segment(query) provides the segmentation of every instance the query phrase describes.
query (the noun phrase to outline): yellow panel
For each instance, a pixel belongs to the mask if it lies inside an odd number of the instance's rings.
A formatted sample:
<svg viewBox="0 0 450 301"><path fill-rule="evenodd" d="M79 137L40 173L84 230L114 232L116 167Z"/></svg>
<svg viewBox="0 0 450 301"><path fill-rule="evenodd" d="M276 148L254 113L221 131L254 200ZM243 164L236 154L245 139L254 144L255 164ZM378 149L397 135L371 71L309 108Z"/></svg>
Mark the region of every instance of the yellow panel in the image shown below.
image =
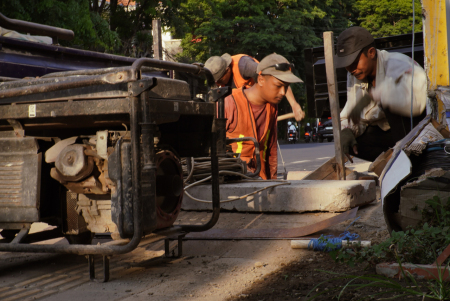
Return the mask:
<svg viewBox="0 0 450 301"><path fill-rule="evenodd" d="M435 90L437 86L449 86L449 72L448 59L447 26L446 17L445 0L422 0L422 5L424 13L424 17L423 22L424 26L425 66L427 72L429 83L428 90Z"/></svg>

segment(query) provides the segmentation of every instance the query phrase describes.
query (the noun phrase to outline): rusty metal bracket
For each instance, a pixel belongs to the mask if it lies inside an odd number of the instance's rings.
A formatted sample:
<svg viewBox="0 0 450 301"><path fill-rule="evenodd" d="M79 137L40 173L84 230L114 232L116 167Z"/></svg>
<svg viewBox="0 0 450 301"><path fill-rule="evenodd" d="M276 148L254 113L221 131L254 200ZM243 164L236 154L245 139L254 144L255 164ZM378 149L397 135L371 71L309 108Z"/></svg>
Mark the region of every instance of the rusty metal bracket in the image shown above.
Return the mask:
<svg viewBox="0 0 450 301"><path fill-rule="evenodd" d="M183 242L183 238L184 238L186 234L180 234L182 235L177 235L177 238L169 237L165 238L165 257L167 258L174 257L178 258L182 256L183 250L182 246ZM170 247L169 245L170 241L175 240L175 238L178 242L178 246L177 244L178 250L178 252L176 256L175 255L171 256L170 253Z"/></svg>
<svg viewBox="0 0 450 301"><path fill-rule="evenodd" d="M110 276L110 272L109 257L107 256L103 256L103 279L100 280L95 278L95 262L94 255L88 255L88 260L89 276L91 281L103 282L107 282L108 281Z"/></svg>
<svg viewBox="0 0 450 301"><path fill-rule="evenodd" d="M232 90L231 87L223 87L219 88L212 89L208 92L207 96L207 100L210 102L216 102L221 98L222 98L226 97L231 94Z"/></svg>
<svg viewBox="0 0 450 301"><path fill-rule="evenodd" d="M24 136L24 131L23 127L20 122L14 119L7 119L8 123L13 127L15 135L19 138L23 138Z"/></svg>
<svg viewBox="0 0 450 301"><path fill-rule="evenodd" d="M134 96L134 97L138 96L143 92L152 88L156 85L158 79L154 78L150 78L152 79L141 80L134 82L132 82L128 83L128 90L129 96Z"/></svg>

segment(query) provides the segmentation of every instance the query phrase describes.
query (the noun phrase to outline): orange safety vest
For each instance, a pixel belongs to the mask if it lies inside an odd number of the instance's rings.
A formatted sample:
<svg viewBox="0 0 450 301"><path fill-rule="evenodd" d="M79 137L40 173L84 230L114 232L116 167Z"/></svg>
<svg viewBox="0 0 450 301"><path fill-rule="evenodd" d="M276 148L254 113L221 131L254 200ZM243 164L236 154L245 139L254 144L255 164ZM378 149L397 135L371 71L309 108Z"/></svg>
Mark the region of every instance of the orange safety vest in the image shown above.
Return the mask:
<svg viewBox="0 0 450 301"><path fill-rule="evenodd" d="M254 136L258 134L253 131L253 128L256 132L256 124L253 112L247 99L243 92L243 88L238 89L234 89L232 95L228 96L226 101L233 100L236 106L238 119L236 127L232 132L226 132L227 138L232 138L253 137L258 140L258 138ZM259 141L261 168L259 176L264 179L270 178L270 174L266 173L267 151L270 134L270 130L275 122L276 107L267 102L266 107L266 120L264 133ZM255 148L252 141L245 141L230 144L234 153L240 153L240 158L248 164L253 159L256 163L256 157L254 153Z"/></svg>
<svg viewBox="0 0 450 301"><path fill-rule="evenodd" d="M244 79L240 73L239 68L239 60L244 56L249 56L245 54L239 54L237 55L231 56L232 60L231 65L233 76L233 80L237 89L241 88L241 87L245 86L250 87L248 86L253 86L255 83L253 78L245 79ZM254 58L250 56L248 57L252 58L256 63L260 62Z"/></svg>

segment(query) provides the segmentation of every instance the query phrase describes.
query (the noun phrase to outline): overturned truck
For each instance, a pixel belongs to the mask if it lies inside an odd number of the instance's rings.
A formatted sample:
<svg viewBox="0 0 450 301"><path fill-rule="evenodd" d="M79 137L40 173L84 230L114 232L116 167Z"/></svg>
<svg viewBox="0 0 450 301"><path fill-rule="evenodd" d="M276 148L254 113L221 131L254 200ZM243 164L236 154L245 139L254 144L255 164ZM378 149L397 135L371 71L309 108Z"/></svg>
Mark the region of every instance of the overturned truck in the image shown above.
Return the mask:
<svg viewBox="0 0 450 301"><path fill-rule="evenodd" d="M215 83L210 71L201 66L162 61L148 58L134 59L8 38L0 36L0 195L0 251L69 253L89 256L89 263L93 266L93 255L102 255L107 272L108 256L129 252L137 247L142 237L148 234L175 235L188 232L208 230L217 222L220 211L219 204L218 155L225 153L225 135L223 115L223 98L229 91L225 89L212 89L200 99L196 84L199 77L205 78L210 88ZM173 225L180 210L183 193L183 174L180 157L211 157L211 172L212 214L210 220L202 225ZM60 38L74 36L71 31L14 20L12 27L19 25L20 30ZM120 244L90 245L93 234L107 233ZM56 229L29 235L30 225L35 222L46 222ZM65 236L71 244L44 245L30 243L58 236ZM186 81L169 78L175 73L190 80ZM2 16L2 21L12 21Z"/></svg>

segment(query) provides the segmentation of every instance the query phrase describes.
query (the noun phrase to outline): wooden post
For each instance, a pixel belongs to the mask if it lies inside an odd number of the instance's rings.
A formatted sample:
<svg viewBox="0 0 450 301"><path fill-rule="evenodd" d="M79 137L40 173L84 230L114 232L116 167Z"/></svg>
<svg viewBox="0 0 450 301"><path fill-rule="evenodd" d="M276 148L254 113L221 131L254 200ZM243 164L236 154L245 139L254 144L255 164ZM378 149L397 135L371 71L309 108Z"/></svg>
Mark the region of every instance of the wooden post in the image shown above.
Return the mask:
<svg viewBox="0 0 450 301"><path fill-rule="evenodd" d="M334 61L334 45L333 32L329 31L330 32L324 32L323 36L324 40L324 49L325 57L326 73L330 106L332 120L333 132L335 148L335 156L337 164L336 170L338 174L338 178L345 181L344 162L344 155L342 151L340 136L341 127L340 118L339 98L338 91L336 73Z"/></svg>
<svg viewBox="0 0 450 301"><path fill-rule="evenodd" d="M154 58L157 59L161 60L163 59L162 54L162 46L161 27L161 20L157 19L153 19L152 22L152 28L153 42L153 46Z"/></svg>

